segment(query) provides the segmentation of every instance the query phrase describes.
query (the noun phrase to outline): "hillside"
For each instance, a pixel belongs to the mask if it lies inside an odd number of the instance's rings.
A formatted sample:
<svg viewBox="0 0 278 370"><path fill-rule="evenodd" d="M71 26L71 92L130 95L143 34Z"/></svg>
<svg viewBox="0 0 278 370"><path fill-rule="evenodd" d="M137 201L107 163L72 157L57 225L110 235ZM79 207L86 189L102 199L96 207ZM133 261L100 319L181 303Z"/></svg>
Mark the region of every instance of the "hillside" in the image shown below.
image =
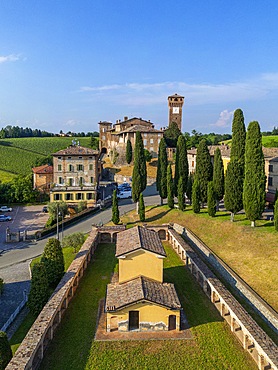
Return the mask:
<svg viewBox="0 0 278 370"><path fill-rule="evenodd" d="M37 158L42 158L57 151L65 148L71 144L73 137L45 137L41 138L37 137L33 138L18 138L0 139L0 180L4 182L12 179L16 175L26 175L31 173L31 169ZM90 137L74 138L81 143L80 145L89 147L90 141Z"/></svg>
<svg viewBox="0 0 278 370"><path fill-rule="evenodd" d="M278 147L278 135L274 135L270 136L262 136L262 145L265 147ZM230 145L231 145L232 140L231 139L229 140L224 141L225 144Z"/></svg>

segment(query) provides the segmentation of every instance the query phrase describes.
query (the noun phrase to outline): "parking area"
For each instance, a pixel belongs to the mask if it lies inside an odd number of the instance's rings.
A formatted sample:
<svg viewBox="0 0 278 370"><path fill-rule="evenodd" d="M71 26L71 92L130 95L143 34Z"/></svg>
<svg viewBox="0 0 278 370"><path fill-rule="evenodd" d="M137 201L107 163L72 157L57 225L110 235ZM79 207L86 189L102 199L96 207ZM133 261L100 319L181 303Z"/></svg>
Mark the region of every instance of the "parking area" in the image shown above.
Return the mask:
<svg viewBox="0 0 278 370"><path fill-rule="evenodd" d="M17 206L13 208L12 212L6 212L5 214L13 219L10 221L0 222L0 243L5 242L5 234L8 226L12 232L21 231L26 231L32 234L36 231L42 229L46 222L48 218L48 213L43 213L42 211L43 205L34 205L30 206Z"/></svg>

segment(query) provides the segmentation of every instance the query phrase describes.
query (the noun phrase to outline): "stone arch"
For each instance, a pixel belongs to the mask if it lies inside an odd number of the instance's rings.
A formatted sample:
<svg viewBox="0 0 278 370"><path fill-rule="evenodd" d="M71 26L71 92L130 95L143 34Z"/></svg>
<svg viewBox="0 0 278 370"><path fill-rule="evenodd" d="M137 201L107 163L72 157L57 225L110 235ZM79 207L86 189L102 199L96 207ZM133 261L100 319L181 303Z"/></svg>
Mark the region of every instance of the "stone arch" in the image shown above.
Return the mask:
<svg viewBox="0 0 278 370"><path fill-rule="evenodd" d="M108 232L103 232L105 233L101 233L101 238L100 238L101 240L99 241L109 243L111 242L111 234Z"/></svg>
<svg viewBox="0 0 278 370"><path fill-rule="evenodd" d="M166 240L167 238L167 234L165 229L162 229L158 231L158 233L160 240Z"/></svg>

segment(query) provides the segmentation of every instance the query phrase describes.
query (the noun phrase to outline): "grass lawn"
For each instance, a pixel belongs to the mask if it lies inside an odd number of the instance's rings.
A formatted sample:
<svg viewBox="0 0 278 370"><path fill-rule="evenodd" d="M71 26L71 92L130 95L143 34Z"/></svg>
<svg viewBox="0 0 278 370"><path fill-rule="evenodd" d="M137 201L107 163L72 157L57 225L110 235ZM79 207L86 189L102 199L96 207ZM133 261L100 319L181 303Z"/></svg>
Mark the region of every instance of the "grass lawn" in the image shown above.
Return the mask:
<svg viewBox="0 0 278 370"><path fill-rule="evenodd" d="M174 222L189 228L201 239L240 276L263 298L277 311L278 309L278 276L277 272L278 258L278 248L277 239L278 233L274 230L273 221L258 220L256 228L250 228L250 221L246 220L245 215L236 215L234 224L230 222L230 216L228 212L218 212L215 218L208 217L206 209L202 210L200 214L194 214L189 206L185 212L177 210L170 210L166 205L161 207L157 206L147 207L146 214L146 221L155 224ZM138 217L134 211L121 218L124 223L137 223Z"/></svg>
<svg viewBox="0 0 278 370"><path fill-rule="evenodd" d="M97 249L92 262L87 268L76 295L65 314L62 324L56 333L40 369L76 369L96 369L100 370L113 369L206 369L244 369L248 370L257 368L252 359L244 352L236 338L231 334L227 324L222 319L183 265L179 258L169 245L165 244L168 257L165 261L164 280L174 282L189 322L192 328L194 340L130 341L96 342L94 337L99 300L105 296L106 286L116 265L114 244L101 244Z"/></svg>

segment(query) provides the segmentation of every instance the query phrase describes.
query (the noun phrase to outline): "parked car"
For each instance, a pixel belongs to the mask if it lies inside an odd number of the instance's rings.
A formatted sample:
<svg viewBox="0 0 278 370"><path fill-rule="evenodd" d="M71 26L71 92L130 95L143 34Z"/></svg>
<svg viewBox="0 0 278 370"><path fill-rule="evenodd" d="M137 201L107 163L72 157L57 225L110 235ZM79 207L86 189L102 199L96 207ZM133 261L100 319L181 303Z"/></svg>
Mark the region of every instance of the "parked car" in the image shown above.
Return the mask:
<svg viewBox="0 0 278 370"><path fill-rule="evenodd" d="M0 208L0 212L11 212L12 210L12 208L10 207L5 206L1 206Z"/></svg>
<svg viewBox="0 0 278 370"><path fill-rule="evenodd" d="M47 206L43 206L42 212L47 213L48 213L48 207Z"/></svg>
<svg viewBox="0 0 278 370"><path fill-rule="evenodd" d="M0 222L11 221L12 218L9 216L4 215L0 215Z"/></svg>
<svg viewBox="0 0 278 370"><path fill-rule="evenodd" d="M126 190L128 191L122 191L116 196L120 199L127 199L132 197L132 191L130 190Z"/></svg>

